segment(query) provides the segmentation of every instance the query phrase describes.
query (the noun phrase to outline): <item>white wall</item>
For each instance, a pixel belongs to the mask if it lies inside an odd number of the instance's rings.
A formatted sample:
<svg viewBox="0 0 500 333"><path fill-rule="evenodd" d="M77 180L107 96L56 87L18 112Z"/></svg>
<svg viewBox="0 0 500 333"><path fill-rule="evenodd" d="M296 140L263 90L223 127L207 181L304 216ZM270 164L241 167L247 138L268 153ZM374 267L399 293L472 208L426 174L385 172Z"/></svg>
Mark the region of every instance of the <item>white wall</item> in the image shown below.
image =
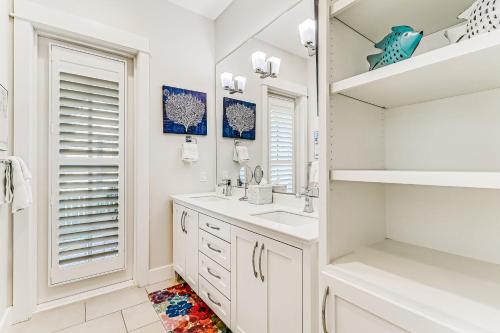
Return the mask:
<svg viewBox="0 0 500 333"><path fill-rule="evenodd" d="M11 263L12 249L12 241L11 236L12 230L10 220L10 214L8 214L8 207L2 204L0 207L0 323L7 307L11 305L12 267ZM11 0L2 0L0 3L0 83L11 92L12 82L11 73L9 69L12 62L12 25L9 19L9 14L11 11ZM4 158L9 154L6 152L0 152L0 158Z"/></svg>
<svg viewBox="0 0 500 333"><path fill-rule="evenodd" d="M218 18L215 23L215 42L216 50L215 57L217 62L221 60L231 52L235 50L250 38L290 8L297 4L300 0L238 0L234 0Z"/></svg>
<svg viewBox="0 0 500 333"><path fill-rule="evenodd" d="M151 70L150 147L151 154L150 161L151 182L150 189L150 268L156 268L168 265L172 262L172 223L170 194L179 193L209 191L214 190L215 178L215 150L214 73L214 22L176 6L164 0L149 0L146 7L141 1L103 0L33 0L35 2L95 20L114 27L136 33L150 39L151 57ZM161 88L163 84L206 92L208 96L208 120L209 132L207 137L199 138L200 161L192 166L182 163L179 158L181 144L185 136L167 135L162 133L162 99ZM199 179L202 172L206 173L207 181L201 183Z"/></svg>
<svg viewBox="0 0 500 333"><path fill-rule="evenodd" d="M252 169L259 165L263 166L267 174L267 167L262 165L262 159L263 131L267 128L267 124L263 124L262 109L262 86L263 80L253 72L251 58L251 54L256 51L263 51L269 56L275 56L281 58L281 65L279 79L290 82L307 86L308 82L308 69L307 60L278 48L255 38L252 38L228 57L216 65L216 71L218 80L216 89L217 93L216 103L217 123L217 129L219 134L217 137L217 172L218 182L224 175L228 175L235 183L238 177L240 164L233 162L233 155L234 139L226 138L222 138L223 106L223 96L254 103L256 104L256 141L243 140L242 144L248 147L250 158L249 165ZM245 92L241 94L230 95L228 92L223 90L220 84L220 74L224 72L229 72L235 75L241 75L247 77L247 86Z"/></svg>

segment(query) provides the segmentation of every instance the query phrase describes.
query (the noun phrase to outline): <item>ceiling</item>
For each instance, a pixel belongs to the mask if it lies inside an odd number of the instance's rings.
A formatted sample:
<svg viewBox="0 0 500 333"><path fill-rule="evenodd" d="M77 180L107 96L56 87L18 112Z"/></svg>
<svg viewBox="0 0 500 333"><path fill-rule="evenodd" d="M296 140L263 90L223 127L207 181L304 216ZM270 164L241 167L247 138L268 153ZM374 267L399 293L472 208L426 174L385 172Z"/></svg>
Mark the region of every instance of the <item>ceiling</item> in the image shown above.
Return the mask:
<svg viewBox="0 0 500 333"><path fill-rule="evenodd" d="M308 53L306 48L301 44L298 27L300 23L301 23L307 19L314 19L314 1L302 1L296 6L285 13L256 36L256 38L266 42L277 47L304 58L308 58Z"/></svg>
<svg viewBox="0 0 500 333"><path fill-rule="evenodd" d="M172 3L191 11L214 20L222 13L233 0L168 0Z"/></svg>

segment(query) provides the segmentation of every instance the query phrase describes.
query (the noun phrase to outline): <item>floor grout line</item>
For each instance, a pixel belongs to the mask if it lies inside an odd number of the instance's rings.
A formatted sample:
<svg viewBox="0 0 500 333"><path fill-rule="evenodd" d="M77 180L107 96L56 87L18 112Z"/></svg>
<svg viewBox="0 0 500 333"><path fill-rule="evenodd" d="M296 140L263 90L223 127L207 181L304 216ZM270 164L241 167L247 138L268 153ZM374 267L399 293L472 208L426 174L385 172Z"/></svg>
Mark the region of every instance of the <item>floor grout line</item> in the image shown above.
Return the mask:
<svg viewBox="0 0 500 333"><path fill-rule="evenodd" d="M144 325L140 326L129 332L127 333L132 333L138 330L146 327L156 323L156 322L160 322L162 325L163 328L163 323L162 323L160 318L158 316L158 319L154 321Z"/></svg>
<svg viewBox="0 0 500 333"><path fill-rule="evenodd" d="M123 311L124 310L120 310L120 312L122 319L123 324L125 328L126 332L129 332L127 325L124 318Z"/></svg>

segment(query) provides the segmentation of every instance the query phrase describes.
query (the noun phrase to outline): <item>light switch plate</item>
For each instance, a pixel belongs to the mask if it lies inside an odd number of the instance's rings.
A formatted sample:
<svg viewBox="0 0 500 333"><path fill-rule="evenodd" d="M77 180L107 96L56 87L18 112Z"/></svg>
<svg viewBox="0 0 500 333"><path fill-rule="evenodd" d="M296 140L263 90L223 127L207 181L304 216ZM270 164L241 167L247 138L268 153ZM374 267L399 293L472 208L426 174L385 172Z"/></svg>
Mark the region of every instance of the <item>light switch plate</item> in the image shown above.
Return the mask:
<svg viewBox="0 0 500 333"><path fill-rule="evenodd" d="M200 182L208 182L207 173L204 171L203 170L200 174Z"/></svg>

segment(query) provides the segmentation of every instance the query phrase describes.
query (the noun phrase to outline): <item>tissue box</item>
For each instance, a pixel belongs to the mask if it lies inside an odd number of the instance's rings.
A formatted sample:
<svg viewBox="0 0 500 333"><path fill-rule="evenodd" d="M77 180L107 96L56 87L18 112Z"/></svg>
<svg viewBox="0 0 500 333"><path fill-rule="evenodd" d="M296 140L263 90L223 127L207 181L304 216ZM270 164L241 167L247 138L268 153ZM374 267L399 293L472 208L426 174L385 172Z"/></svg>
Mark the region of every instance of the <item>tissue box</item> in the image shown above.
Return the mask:
<svg viewBox="0 0 500 333"><path fill-rule="evenodd" d="M273 201L272 185L250 185L248 188L248 195L247 193L249 203L259 205L267 204L271 204Z"/></svg>

